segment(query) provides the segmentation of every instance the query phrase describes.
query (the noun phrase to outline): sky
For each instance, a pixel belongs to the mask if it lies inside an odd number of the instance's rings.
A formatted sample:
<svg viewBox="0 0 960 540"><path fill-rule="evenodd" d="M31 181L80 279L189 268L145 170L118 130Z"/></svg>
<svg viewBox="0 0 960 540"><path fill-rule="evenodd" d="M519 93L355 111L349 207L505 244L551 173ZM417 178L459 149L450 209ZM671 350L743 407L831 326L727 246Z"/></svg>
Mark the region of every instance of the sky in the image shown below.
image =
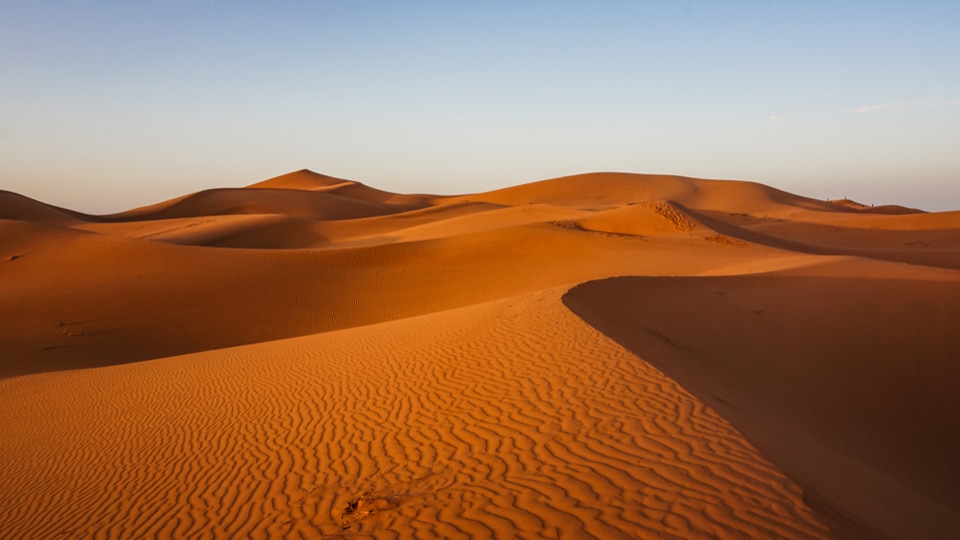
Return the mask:
<svg viewBox="0 0 960 540"><path fill-rule="evenodd" d="M896 203L935 211L960 208L960 1L899 1L554 1L190 0L94 1L0 0L0 189L90 213L112 213L208 188L242 186L304 167L394 192L471 193L581 172L618 171L750 180L819 199L848 197L869 204Z"/></svg>

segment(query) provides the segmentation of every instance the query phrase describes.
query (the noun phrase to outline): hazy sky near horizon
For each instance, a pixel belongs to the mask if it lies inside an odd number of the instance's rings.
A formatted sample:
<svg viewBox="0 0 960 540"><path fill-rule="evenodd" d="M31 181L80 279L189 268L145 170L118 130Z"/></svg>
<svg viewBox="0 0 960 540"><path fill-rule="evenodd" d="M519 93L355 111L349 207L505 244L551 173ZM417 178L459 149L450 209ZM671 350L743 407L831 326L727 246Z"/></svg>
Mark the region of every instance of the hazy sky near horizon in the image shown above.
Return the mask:
<svg viewBox="0 0 960 540"><path fill-rule="evenodd" d="M753 180L814 198L848 197L870 204L898 203L933 210L960 209L960 2L680 1L285 1L171 0L158 1L0 1L0 188L94 214L113 212L212 187L241 186L300 168L358 180L381 189L404 192L468 193L580 172L607 170Z"/></svg>

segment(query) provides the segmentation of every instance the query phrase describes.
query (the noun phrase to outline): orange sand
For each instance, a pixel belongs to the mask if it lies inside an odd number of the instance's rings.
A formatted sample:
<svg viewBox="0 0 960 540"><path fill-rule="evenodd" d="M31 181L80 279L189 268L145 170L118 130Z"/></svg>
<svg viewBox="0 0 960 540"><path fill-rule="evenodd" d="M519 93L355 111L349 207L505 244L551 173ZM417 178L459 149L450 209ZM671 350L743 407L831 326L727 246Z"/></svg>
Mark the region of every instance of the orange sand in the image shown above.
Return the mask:
<svg viewBox="0 0 960 540"><path fill-rule="evenodd" d="M574 176L466 196L398 195L303 170L242 188L210 190L111 216L88 216L0 191L0 404L0 538L163 537L821 538L826 537L951 538L960 527L960 405L960 337L960 215L812 200L753 183L608 173Z"/></svg>

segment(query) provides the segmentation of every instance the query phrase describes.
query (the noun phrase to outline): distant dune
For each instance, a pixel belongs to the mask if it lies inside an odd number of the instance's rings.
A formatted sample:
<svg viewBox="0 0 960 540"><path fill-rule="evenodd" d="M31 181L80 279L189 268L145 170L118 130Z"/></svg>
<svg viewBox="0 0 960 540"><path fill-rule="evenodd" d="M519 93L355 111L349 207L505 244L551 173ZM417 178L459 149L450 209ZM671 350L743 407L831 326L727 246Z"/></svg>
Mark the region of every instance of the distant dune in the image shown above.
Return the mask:
<svg viewBox="0 0 960 540"><path fill-rule="evenodd" d="M750 182L614 173L576 175L459 197L392 193L303 169L239 189L211 189L110 216L90 216L0 191L0 404L0 538L152 537L687 538L955 538L960 528L960 333L960 212L929 213L898 206L869 207L850 201L819 201Z"/></svg>

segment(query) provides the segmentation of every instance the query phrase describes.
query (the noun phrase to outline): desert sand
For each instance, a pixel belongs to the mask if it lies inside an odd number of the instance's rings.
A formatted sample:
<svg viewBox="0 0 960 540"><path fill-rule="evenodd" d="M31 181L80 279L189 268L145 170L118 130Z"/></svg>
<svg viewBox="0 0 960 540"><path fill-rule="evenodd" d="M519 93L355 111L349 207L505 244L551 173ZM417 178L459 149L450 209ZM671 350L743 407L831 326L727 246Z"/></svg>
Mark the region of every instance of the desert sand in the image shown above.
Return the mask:
<svg viewBox="0 0 960 540"><path fill-rule="evenodd" d="M614 173L577 175L463 196L404 195L303 170L237 189L212 189L114 215L92 216L0 191L0 538L956 538L960 516L960 213L809 199L750 182Z"/></svg>

